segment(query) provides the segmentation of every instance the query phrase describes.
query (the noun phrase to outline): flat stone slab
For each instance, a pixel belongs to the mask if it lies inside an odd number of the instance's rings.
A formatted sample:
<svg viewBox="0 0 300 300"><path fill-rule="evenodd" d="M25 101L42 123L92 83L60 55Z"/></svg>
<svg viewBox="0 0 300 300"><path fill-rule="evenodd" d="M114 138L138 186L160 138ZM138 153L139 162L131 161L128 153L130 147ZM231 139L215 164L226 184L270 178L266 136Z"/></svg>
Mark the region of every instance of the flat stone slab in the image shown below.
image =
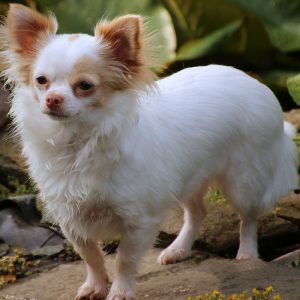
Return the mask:
<svg viewBox="0 0 300 300"><path fill-rule="evenodd" d="M166 266L161 266L155 263L160 250L156 249L150 251L146 256L143 264L137 277L137 299L143 299L160 300L165 299L180 300L185 299L189 296L194 296L200 293L209 292L216 289L224 293L238 293L245 290L249 291L253 288L263 288L271 284L284 300L300 300L300 269L290 268L275 262L266 263L260 260L253 260L241 261L211 257L204 260L202 255L198 253L192 258L178 264ZM21 280L15 284L8 286L0 291L0 299L9 299L13 300L20 299L51 300L70 300L74 299L76 290L83 281L85 276L85 267L82 261L61 265L60 266L48 272L36 275L26 279ZM111 279L112 277L114 255L110 255L106 257L106 265Z"/></svg>

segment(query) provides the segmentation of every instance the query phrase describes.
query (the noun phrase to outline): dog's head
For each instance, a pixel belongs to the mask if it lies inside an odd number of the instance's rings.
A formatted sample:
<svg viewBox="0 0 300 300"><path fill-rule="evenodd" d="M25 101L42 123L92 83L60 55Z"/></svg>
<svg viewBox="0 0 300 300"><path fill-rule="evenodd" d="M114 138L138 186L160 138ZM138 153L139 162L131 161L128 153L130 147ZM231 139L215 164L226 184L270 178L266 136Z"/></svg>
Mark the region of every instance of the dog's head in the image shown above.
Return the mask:
<svg viewBox="0 0 300 300"><path fill-rule="evenodd" d="M67 34L57 35L57 22L54 16L44 16L22 5L14 4L10 6L5 26L3 25L1 31L1 42L4 46L2 53L7 65L6 75L10 81L19 85L26 85L32 89L35 100L39 102L41 111L54 119L63 120L79 115L90 109L96 109L105 106L111 94L117 91L134 90L152 82L152 75L145 54L144 38L141 17L134 15L127 15L108 22L101 21L95 26L94 36L83 34Z"/></svg>

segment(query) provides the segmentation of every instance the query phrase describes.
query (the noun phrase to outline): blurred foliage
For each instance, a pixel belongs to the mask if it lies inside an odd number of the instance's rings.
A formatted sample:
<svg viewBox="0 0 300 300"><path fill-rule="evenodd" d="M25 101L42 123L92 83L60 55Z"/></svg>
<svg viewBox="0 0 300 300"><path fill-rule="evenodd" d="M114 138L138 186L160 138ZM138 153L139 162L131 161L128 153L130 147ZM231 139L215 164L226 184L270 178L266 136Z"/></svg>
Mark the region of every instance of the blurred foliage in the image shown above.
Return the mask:
<svg viewBox="0 0 300 300"><path fill-rule="evenodd" d="M264 26L273 45L282 51L287 53L293 51L298 51L300 48L300 2L297 0L250 0L252 1L244 0L228 0L228 2L235 4L243 9L247 12L252 14L260 20Z"/></svg>
<svg viewBox="0 0 300 300"><path fill-rule="evenodd" d="M215 63L231 65L256 74L259 79L270 86L280 97L282 93L287 100L288 92L300 104L300 77L296 75L300 72L300 0L154 0L96 0L30 0L20 1L43 12L51 11L57 16L60 26L60 32L81 32L92 33L93 26L101 18L111 19L116 16L131 13L141 14L148 17L148 26L150 31L156 32L156 40L153 44L159 47L158 56L160 62L172 72L185 67ZM6 5L1 3L0 10L6 9Z"/></svg>
<svg viewBox="0 0 300 300"><path fill-rule="evenodd" d="M300 74L298 74L298 75L287 78L287 85L289 92L297 104L300 105Z"/></svg>
<svg viewBox="0 0 300 300"><path fill-rule="evenodd" d="M8 182L10 190L10 196L15 196L27 194L33 194L37 192L37 189L31 180L26 180L28 181L22 183L19 179L8 175L9 182Z"/></svg>
<svg viewBox="0 0 300 300"><path fill-rule="evenodd" d="M161 5L150 0L109 0L99 0L95 1L91 0L66 0L62 1L56 0L37 0L36 2L41 11L45 12L50 11L54 12L59 22L59 32L67 32L69 33L82 32L91 34L96 23L101 19L111 19L117 16L128 14L139 14L146 17L146 31L154 32L154 41L159 57L160 63L171 60L175 56L176 38L171 19L166 9Z"/></svg>
<svg viewBox="0 0 300 300"><path fill-rule="evenodd" d="M7 175L8 180L6 184L5 182L4 184L0 183L0 200L7 198L10 196L15 196L27 194L32 194L37 193L37 189L34 184L30 180L26 180L24 183L21 179L21 181L16 177L9 175Z"/></svg>

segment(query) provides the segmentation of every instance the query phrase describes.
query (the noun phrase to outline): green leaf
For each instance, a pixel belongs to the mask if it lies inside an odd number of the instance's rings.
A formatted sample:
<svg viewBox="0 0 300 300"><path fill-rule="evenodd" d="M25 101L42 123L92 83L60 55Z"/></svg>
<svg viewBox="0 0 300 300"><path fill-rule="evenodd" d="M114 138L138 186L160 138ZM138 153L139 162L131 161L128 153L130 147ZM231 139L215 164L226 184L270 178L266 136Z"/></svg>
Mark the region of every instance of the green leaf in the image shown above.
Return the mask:
<svg viewBox="0 0 300 300"><path fill-rule="evenodd" d="M168 10L173 21L174 27L176 31L178 40L180 45L191 39L196 39L218 29L235 20L243 18L243 13L241 9L233 5L228 4L223 0L160 0Z"/></svg>
<svg viewBox="0 0 300 300"><path fill-rule="evenodd" d="M256 16L263 24L273 45L283 52L287 52L300 50L300 1L298 0L250 0L227 0L227 2L238 5L246 11Z"/></svg>
<svg viewBox="0 0 300 300"><path fill-rule="evenodd" d="M186 31L190 30L190 27L182 6L183 3L178 3L178 1L176 0L169 0L165 1L169 11L171 12L174 17L181 28ZM185 0L185 3L189 2L190 3L196 2L192 0Z"/></svg>
<svg viewBox="0 0 300 300"><path fill-rule="evenodd" d="M189 60L197 58L206 55L214 50L222 44L236 32L240 28L242 24L242 20L237 20L201 38L196 39L189 41L182 45L182 46L179 50L177 55L176 60Z"/></svg>
<svg viewBox="0 0 300 300"><path fill-rule="evenodd" d="M147 22L148 32L155 32L154 46L159 46L159 50L157 55L158 63L161 64L174 58L176 46L176 36L170 16L167 10L160 4L150 0L129 0L96 0L98 1L90 0L38 0L39 7L45 12L50 11L56 15L59 23L59 32L64 33L70 33L81 32L91 34L93 34L93 29L99 19L112 19L115 17L126 14L139 14L145 16L149 22Z"/></svg>
<svg viewBox="0 0 300 300"><path fill-rule="evenodd" d="M297 75L289 78L288 77L287 84L288 90L290 94L298 106L299 104L300 106L300 74Z"/></svg>

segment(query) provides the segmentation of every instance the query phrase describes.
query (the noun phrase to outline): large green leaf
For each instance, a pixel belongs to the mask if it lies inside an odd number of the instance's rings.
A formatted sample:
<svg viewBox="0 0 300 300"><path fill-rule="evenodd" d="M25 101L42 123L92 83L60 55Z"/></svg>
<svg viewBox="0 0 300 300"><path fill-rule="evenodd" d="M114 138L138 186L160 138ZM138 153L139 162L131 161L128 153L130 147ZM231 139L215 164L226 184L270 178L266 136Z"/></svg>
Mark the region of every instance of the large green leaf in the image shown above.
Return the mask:
<svg viewBox="0 0 300 300"><path fill-rule="evenodd" d="M266 31L259 20L236 5L229 3L225 0L162 0L171 15L176 33L180 59L187 59L204 57L203 53L210 54L210 51L218 56L218 61L222 62L224 56L225 58L224 63L231 63L226 61L226 57L236 55L240 57L236 59L242 60L244 64L262 68L270 67L276 58L274 54L274 48L270 41ZM229 25L237 20L242 20L243 24L231 34L226 35L226 30L232 31ZM222 36L224 27L225 29L224 40L220 44L216 42L216 46L209 47Z"/></svg>
<svg viewBox="0 0 300 300"><path fill-rule="evenodd" d="M226 0L230 3L236 4L248 12L259 18L264 25L274 46L284 52L300 50L300 0L250 0Z"/></svg>
<svg viewBox="0 0 300 300"><path fill-rule="evenodd" d="M180 45L190 39L198 38L216 30L235 20L240 19L243 17L241 9L233 5L228 4L223 0L162 0L162 1L172 17Z"/></svg>
<svg viewBox="0 0 300 300"><path fill-rule="evenodd" d="M288 90L290 94L294 100L299 106L300 104L300 74L292 77L291 77L287 80L287 84Z"/></svg>
<svg viewBox="0 0 300 300"><path fill-rule="evenodd" d="M148 0L108 0L60 0L36 0L43 12L50 11L56 15L59 22L59 32L66 33L82 32L91 34L96 23L99 19L104 18L111 19L117 16L128 14L141 14L147 18L147 25L149 32L154 32L154 46L159 47L158 56L158 63L162 63L173 59L175 55L176 43L176 36L171 19L167 10L162 5L154 3L154 1Z"/></svg>
<svg viewBox="0 0 300 300"><path fill-rule="evenodd" d="M229 38L234 33L240 28L242 24L242 20L237 20L225 26L224 27L213 32L204 37L186 42L179 50L176 59L179 60L189 60L197 58L212 52Z"/></svg>

